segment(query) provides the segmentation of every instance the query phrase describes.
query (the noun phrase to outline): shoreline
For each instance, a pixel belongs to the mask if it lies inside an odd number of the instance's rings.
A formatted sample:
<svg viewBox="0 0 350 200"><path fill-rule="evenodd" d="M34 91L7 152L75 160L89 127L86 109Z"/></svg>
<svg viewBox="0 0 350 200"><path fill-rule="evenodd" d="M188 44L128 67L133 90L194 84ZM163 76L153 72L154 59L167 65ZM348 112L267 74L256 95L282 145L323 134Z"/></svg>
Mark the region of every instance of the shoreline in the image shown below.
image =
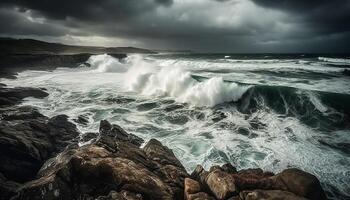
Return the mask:
<svg viewBox="0 0 350 200"><path fill-rule="evenodd" d="M5 164L1 167L0 188L5 199L65 199L208 199L272 199L277 197L283 199L327 199L318 179L309 173L296 169L287 169L278 174L264 171L260 169L247 169L237 171L235 167L228 163L222 166L212 166L208 172L199 165L190 175L185 169L169 148L162 145L158 140L152 139L141 149L140 145L144 142L141 138L126 132L118 125L112 125L107 121L101 121L99 133L86 133L81 137L75 125L68 121L68 116L61 115L50 118L44 116L31 106L19 106L20 102L27 97L43 98L50 94L41 89L29 88L7 88L3 84L0 88L1 100L1 127L2 137L0 145L2 157ZM80 147L76 144L80 141L90 141L90 144Z"/></svg>

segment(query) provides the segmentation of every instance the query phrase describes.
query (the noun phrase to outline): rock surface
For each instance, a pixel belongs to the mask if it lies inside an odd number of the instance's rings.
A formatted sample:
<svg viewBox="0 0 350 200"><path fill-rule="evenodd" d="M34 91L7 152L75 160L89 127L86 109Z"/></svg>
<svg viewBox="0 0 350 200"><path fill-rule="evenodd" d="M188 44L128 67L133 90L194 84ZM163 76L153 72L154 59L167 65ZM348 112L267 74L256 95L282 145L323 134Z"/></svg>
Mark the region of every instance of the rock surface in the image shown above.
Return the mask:
<svg viewBox="0 0 350 200"><path fill-rule="evenodd" d="M0 169L0 185L1 199L7 199L16 193L16 191L21 184L35 178L37 173L45 161L63 150L66 146L75 142L75 139L79 134L74 124L68 122L67 116L62 115L51 118L45 117L32 107L28 106L17 106L23 98L30 97L42 98L49 95L41 89L31 88L10 88L0 87L0 158L1 162Z"/></svg>
<svg viewBox="0 0 350 200"><path fill-rule="evenodd" d="M26 184L21 190L18 199L80 199L84 198L113 199L183 199L184 184L184 180L188 175L185 169L175 157L171 150L164 146L159 142L155 140L149 141L142 150L140 146L142 139L127 133L118 126L109 124L106 120L101 122L99 139L92 143L80 148L76 147L68 148L56 157L46 162L38 174L39 178Z"/></svg>
<svg viewBox="0 0 350 200"><path fill-rule="evenodd" d="M21 102L21 100L27 97L43 98L49 95L47 93L41 89L24 87L11 88L7 88L3 86L1 87L0 88L0 108L2 107L15 105Z"/></svg>
<svg viewBox="0 0 350 200"><path fill-rule="evenodd" d="M318 179L314 176L308 173L298 169L287 169L276 175L270 172L265 172L260 169L249 169L237 171L231 164L226 164L222 166L212 166L209 171L204 170L202 166L199 165L190 176L202 186L200 192L210 195L216 199L257 200L257 199L272 200L301 200L305 199L314 200L322 200L327 199ZM185 191L185 196L189 193Z"/></svg>

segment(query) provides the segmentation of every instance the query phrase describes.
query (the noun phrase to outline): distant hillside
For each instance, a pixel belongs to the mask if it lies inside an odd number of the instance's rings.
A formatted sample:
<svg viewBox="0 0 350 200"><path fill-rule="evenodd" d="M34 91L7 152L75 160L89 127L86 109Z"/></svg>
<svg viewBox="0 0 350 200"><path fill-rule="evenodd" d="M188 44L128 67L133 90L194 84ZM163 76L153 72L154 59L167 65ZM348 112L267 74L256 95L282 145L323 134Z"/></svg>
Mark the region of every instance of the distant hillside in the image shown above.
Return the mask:
<svg viewBox="0 0 350 200"><path fill-rule="evenodd" d="M50 43L42 41L31 39L22 39L4 38L0 38L0 54L79 54L83 53L94 54L108 53L112 54L129 53L155 53L157 52L145 49L131 47L106 47L84 46L80 46L66 45L58 43Z"/></svg>

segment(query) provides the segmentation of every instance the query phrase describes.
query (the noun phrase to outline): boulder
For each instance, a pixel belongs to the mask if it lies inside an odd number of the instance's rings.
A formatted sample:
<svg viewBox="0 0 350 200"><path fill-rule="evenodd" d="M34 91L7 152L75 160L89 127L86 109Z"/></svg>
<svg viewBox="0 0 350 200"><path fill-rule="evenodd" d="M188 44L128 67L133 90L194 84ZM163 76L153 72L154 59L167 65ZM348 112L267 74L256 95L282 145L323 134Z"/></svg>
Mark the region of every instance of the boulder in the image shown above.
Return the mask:
<svg viewBox="0 0 350 200"><path fill-rule="evenodd" d="M214 200L216 199L212 197L207 194L208 193L202 192L198 192L200 193L191 194L189 195L188 200Z"/></svg>
<svg viewBox="0 0 350 200"><path fill-rule="evenodd" d="M0 87L0 106L7 106L14 105L20 103L22 99L29 97L39 98L43 98L48 96L48 93L47 93L41 89L36 88L22 87L12 88Z"/></svg>
<svg viewBox="0 0 350 200"><path fill-rule="evenodd" d="M240 199L245 200L289 200L308 200L308 199L296 195L290 192L278 190L255 190L253 191L246 191L240 192Z"/></svg>
<svg viewBox="0 0 350 200"><path fill-rule="evenodd" d="M200 184L196 181L192 179L188 178L185 178L184 185L184 195L185 199L189 200L189 195L199 193L201 190Z"/></svg>
<svg viewBox="0 0 350 200"><path fill-rule="evenodd" d="M184 179L189 176L179 161L175 157L171 150L165 147L159 142L155 140L149 141L143 149L139 148L140 140L137 136L127 133L118 126L109 124L107 121L102 121L100 127L99 139L92 143L82 147L72 146L66 149L56 157L49 160L44 164L38 174L39 178L33 181L26 183L21 190L17 199L96 199L183 199L184 183Z"/></svg>
<svg viewBox="0 0 350 200"><path fill-rule="evenodd" d="M222 166L212 166L209 171L204 170L202 166L198 165L191 175L191 178L199 182L201 187L201 191L209 194L213 194L217 199L238 199L237 194L240 192L241 199L274 199L281 195L281 198L288 199L304 199L317 200L315 199L323 200L327 198L317 178L313 175L298 169L287 169L276 175L270 172L265 172L261 169L247 169L236 171L232 165L227 164ZM245 194L241 192L245 190Z"/></svg>
<svg viewBox="0 0 350 200"><path fill-rule="evenodd" d="M287 169L283 171L279 174L277 175L280 181L281 181L285 184L288 189L288 191L292 192L297 195L305 197L311 200L322 200L326 199L326 196L323 190L319 181L315 176L311 174L298 169L293 168L291 169Z"/></svg>
<svg viewBox="0 0 350 200"><path fill-rule="evenodd" d="M79 133L75 126L68 121L67 116L62 115L51 118L51 119L44 116L39 113L34 109L30 107L22 107L11 110L2 115L2 119L0 122L0 158L2 162L0 166L0 171L7 179L22 183L34 179L42 164L49 158L54 156L65 148L68 144L72 144Z"/></svg>
<svg viewBox="0 0 350 200"><path fill-rule="evenodd" d="M232 164L228 163L227 163L221 166L221 168L222 170L228 173L231 173L232 174L237 172L237 170Z"/></svg>
<svg viewBox="0 0 350 200"><path fill-rule="evenodd" d="M225 199L234 195L238 193L238 190L235 184L235 180L233 176L219 169L217 169L209 173L206 180L206 184L210 190L215 196L216 198L220 200Z"/></svg>

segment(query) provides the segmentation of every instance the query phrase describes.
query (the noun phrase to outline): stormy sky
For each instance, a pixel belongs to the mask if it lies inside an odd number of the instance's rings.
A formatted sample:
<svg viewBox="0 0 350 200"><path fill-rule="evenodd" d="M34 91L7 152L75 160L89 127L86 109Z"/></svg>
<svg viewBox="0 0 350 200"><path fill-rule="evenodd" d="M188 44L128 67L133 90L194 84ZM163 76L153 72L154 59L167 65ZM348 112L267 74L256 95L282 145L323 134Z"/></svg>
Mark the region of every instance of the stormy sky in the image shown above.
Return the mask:
<svg viewBox="0 0 350 200"><path fill-rule="evenodd" d="M323 53L350 52L350 0L230 0L54 0L0 0L0 36L6 37L27 38L39 39L52 42L59 42L68 44L110 46L134 46L152 49L191 50L202 52L222 52L247 53L272 52L276 53L305 52L318 52Z"/></svg>

